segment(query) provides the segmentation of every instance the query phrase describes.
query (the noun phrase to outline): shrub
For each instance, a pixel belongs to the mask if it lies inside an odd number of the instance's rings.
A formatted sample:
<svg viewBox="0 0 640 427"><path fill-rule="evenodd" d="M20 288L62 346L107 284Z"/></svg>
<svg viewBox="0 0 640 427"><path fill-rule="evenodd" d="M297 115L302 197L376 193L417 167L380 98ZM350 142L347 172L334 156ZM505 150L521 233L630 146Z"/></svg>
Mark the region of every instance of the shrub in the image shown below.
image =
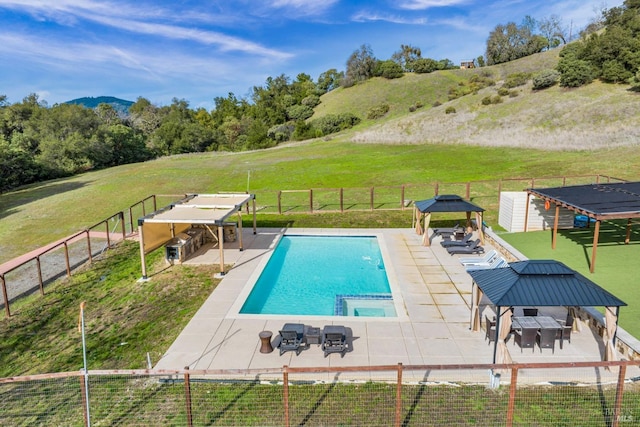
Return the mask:
<svg viewBox="0 0 640 427"><path fill-rule="evenodd" d="M282 142L287 141L290 139L295 127L290 123L285 124L280 124L272 127L268 130L267 134L268 138L269 138L277 142Z"/></svg>
<svg viewBox="0 0 640 427"><path fill-rule="evenodd" d="M304 105L293 105L287 109L287 115L289 119L294 120L305 120L309 118L313 115L313 110L311 107Z"/></svg>
<svg viewBox="0 0 640 427"><path fill-rule="evenodd" d="M558 71L551 69L547 69L542 71L533 77L533 90L539 90L553 86L557 83L560 77L560 73Z"/></svg>
<svg viewBox="0 0 640 427"><path fill-rule="evenodd" d="M312 120L310 123L313 128L319 129L322 133L322 135L326 135L350 128L358 124L361 120L360 118L351 113L341 113L339 114L329 114L318 119Z"/></svg>
<svg viewBox="0 0 640 427"><path fill-rule="evenodd" d="M520 86L525 85L530 78L531 80L531 73L518 72L508 75L504 84L503 87L508 88L512 88Z"/></svg>
<svg viewBox="0 0 640 427"><path fill-rule="evenodd" d="M484 96L486 97L482 98L481 103L483 105L490 105L491 103L491 97L489 96Z"/></svg>
<svg viewBox="0 0 640 427"><path fill-rule="evenodd" d="M399 78L403 76L404 74L403 70L401 65L400 65L394 61L390 60L386 60L384 61L380 61L376 69L376 75L389 79Z"/></svg>
<svg viewBox="0 0 640 427"><path fill-rule="evenodd" d="M509 95L510 90L504 87L503 87L499 89L498 90L497 94L501 96L505 96Z"/></svg>
<svg viewBox="0 0 640 427"><path fill-rule="evenodd" d="M560 85L564 87L578 87L590 83L594 78L594 71L588 62L583 60L579 60L569 56L566 56L560 60L558 64L558 70L561 74L560 81Z"/></svg>
<svg viewBox="0 0 640 427"><path fill-rule="evenodd" d="M518 91L514 90L509 91L509 94L508 94L510 98L513 98L518 96L519 95Z"/></svg>
<svg viewBox="0 0 640 427"><path fill-rule="evenodd" d="M367 113L367 119L377 119L382 117L388 112L390 108L389 104L384 103L386 104L380 104L376 106L370 108Z"/></svg>
<svg viewBox="0 0 640 427"><path fill-rule="evenodd" d="M443 103L438 100L437 100L432 104L432 108L433 106L434 108L443 105L441 104Z"/></svg>
<svg viewBox="0 0 640 427"><path fill-rule="evenodd" d="M601 79L606 82L613 83L620 83L627 82L634 75L626 69L622 63L616 60L609 60L602 63L602 68Z"/></svg>
<svg viewBox="0 0 640 427"><path fill-rule="evenodd" d="M319 96L315 95L310 95L302 99L301 104L307 106L311 108L313 108L321 103L320 98Z"/></svg>
<svg viewBox="0 0 640 427"><path fill-rule="evenodd" d="M499 95L493 95L495 96L491 97L491 104L498 104L503 102L502 97Z"/></svg>
<svg viewBox="0 0 640 427"><path fill-rule="evenodd" d="M454 114L456 113L456 109L452 106L448 106L445 110L445 113L448 114Z"/></svg>

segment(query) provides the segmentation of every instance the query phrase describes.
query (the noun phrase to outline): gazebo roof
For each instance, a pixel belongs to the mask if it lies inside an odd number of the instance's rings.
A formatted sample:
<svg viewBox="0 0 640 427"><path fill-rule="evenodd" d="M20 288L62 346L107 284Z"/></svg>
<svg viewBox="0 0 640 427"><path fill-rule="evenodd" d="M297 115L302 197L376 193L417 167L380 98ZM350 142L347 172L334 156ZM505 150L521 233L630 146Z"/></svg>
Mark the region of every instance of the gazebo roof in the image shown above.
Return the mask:
<svg viewBox="0 0 640 427"><path fill-rule="evenodd" d="M432 198L415 202L415 206L423 213L440 212L483 212L484 209L468 201L457 195L439 195Z"/></svg>
<svg viewBox="0 0 640 427"><path fill-rule="evenodd" d="M493 304L501 306L603 306L607 307L628 305L598 285L559 261L551 260L529 260L510 263L508 268L501 268L470 271L469 273L477 285Z"/></svg>

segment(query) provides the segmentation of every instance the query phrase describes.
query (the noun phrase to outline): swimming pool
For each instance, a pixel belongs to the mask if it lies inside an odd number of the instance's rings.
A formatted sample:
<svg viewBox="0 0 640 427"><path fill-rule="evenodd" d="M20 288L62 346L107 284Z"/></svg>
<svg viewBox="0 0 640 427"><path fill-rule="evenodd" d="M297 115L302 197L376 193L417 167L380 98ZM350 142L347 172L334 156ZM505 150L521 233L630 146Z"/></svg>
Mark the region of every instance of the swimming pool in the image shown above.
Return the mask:
<svg viewBox="0 0 640 427"><path fill-rule="evenodd" d="M391 317L396 316L392 294L377 236L349 236L283 235L240 310L240 314L276 314L297 315Z"/></svg>

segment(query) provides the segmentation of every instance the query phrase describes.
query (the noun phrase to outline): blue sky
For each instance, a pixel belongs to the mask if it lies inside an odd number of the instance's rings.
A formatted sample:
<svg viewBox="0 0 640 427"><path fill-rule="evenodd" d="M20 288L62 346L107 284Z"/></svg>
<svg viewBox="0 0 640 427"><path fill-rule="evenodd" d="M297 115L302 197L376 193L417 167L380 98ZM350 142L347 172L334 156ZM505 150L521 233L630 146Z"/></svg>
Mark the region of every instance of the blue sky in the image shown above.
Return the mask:
<svg viewBox="0 0 640 427"><path fill-rule="evenodd" d="M18 102L31 93L37 94L50 105L85 96L113 96L134 101L141 95L157 105L169 105L173 98L186 99L192 107L212 108L214 98L232 92L238 97L248 96L252 87L264 85L266 78L284 74L292 78L302 72L316 80L321 73L332 68L344 70L348 56L363 44L368 44L377 58L387 59L404 44L420 47L423 57L438 59L449 58L455 63L484 54L487 37L497 24L519 23L527 14L538 19L556 15L575 33L584 27L602 8L618 6L623 1L581 0L539 1L535 0L382 0L378 1L308 0L0 0L0 95L6 95L10 103Z"/></svg>

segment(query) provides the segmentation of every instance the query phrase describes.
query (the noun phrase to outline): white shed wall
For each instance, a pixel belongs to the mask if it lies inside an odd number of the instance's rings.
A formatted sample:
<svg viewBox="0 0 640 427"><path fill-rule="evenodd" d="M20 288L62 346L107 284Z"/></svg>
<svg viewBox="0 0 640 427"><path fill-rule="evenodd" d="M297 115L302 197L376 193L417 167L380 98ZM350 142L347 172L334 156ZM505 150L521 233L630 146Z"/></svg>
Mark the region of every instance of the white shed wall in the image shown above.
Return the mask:
<svg viewBox="0 0 640 427"><path fill-rule="evenodd" d="M527 192L501 192L500 197L499 225L509 232L524 232ZM555 207L545 210L543 200L535 197L531 195L530 200L527 225L527 231L545 230L553 228L555 212ZM560 208L560 212L558 228L573 228L574 213L566 208Z"/></svg>

